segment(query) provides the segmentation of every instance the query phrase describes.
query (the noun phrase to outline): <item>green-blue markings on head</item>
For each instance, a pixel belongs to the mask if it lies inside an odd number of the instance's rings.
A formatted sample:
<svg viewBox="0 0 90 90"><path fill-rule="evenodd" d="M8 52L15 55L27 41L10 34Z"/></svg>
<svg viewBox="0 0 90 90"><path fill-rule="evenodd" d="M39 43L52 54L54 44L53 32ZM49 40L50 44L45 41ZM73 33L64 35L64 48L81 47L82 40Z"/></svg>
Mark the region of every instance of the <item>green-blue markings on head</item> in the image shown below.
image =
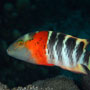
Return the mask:
<svg viewBox="0 0 90 90"><path fill-rule="evenodd" d="M25 35L21 37L12 44L11 44L7 50L8 55L9 55L18 59L26 61L28 60L30 56L30 52L29 51L25 46L25 43L28 39L29 41L29 34L25 34Z"/></svg>

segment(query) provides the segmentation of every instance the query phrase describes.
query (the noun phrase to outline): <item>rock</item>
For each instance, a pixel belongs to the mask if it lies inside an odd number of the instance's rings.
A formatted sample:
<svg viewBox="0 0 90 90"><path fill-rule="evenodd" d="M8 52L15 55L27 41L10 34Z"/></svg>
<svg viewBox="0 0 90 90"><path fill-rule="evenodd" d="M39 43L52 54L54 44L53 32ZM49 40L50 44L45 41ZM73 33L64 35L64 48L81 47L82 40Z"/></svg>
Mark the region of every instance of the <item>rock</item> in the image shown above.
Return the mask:
<svg viewBox="0 0 90 90"><path fill-rule="evenodd" d="M24 87L21 86L13 88L14 89L7 89L9 88L5 85L0 83L0 90L79 90L79 88L75 85L74 81L67 78L63 76L57 76L57 77L44 80L40 80L33 83Z"/></svg>
<svg viewBox="0 0 90 90"><path fill-rule="evenodd" d="M25 87L21 87L11 89L13 90L79 90L79 89L75 84L73 81L74 80L71 80L65 77L57 76L59 77L51 78L46 80L42 80L34 82L32 85L28 85Z"/></svg>
<svg viewBox="0 0 90 90"><path fill-rule="evenodd" d="M11 89L7 89L9 88L5 85L1 83L0 84L0 90L9 90Z"/></svg>

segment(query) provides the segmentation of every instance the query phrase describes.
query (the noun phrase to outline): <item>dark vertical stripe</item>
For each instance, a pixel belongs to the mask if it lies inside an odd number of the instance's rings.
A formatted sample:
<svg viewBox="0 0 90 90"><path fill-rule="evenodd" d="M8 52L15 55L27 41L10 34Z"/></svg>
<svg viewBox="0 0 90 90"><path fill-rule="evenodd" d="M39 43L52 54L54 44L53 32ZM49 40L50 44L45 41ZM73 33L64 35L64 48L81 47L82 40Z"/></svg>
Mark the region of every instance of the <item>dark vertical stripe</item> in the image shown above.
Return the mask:
<svg viewBox="0 0 90 90"><path fill-rule="evenodd" d="M52 59L54 59L53 48L54 45L56 41L56 37L57 33L56 32L52 32L51 36L50 37L49 43L48 44L48 48L49 52L48 52L50 55L50 59L54 60Z"/></svg>
<svg viewBox="0 0 90 90"><path fill-rule="evenodd" d="M70 64L71 64L75 63L73 61L72 54L76 44L76 39L71 37L66 41L67 53L70 60Z"/></svg>
<svg viewBox="0 0 90 90"><path fill-rule="evenodd" d="M58 37L58 42L56 48L58 56L58 58L62 64L62 55L61 55L63 44L63 40L64 40L66 35L61 33L60 33Z"/></svg>
<svg viewBox="0 0 90 90"><path fill-rule="evenodd" d="M86 51L84 57L84 63L89 64L89 60L90 52L88 51Z"/></svg>
<svg viewBox="0 0 90 90"><path fill-rule="evenodd" d="M84 44L84 42L80 42L80 43L77 48L77 53L76 51L77 55L76 58L77 56L77 63L79 59L83 52Z"/></svg>

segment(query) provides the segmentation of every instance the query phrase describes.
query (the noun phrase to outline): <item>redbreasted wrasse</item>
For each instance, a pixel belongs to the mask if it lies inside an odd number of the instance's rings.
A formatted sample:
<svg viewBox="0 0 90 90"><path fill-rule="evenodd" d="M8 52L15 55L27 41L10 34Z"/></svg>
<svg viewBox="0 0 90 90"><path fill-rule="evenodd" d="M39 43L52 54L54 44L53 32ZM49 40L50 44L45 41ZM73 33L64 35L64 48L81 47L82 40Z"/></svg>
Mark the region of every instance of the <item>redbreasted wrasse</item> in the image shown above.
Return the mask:
<svg viewBox="0 0 90 90"><path fill-rule="evenodd" d="M85 74L87 73L84 67L83 66L83 65L89 69L90 71L90 58L89 51L86 50L86 46L87 47L89 43L88 40L84 39L77 38L73 36L69 35L66 35L62 33L50 31L36 31L38 32L28 33L21 37L12 44L7 50L8 55L9 55L18 59L23 60L27 62L28 62L39 65L53 66L55 65L60 67L64 69L79 73L85 73Z"/></svg>

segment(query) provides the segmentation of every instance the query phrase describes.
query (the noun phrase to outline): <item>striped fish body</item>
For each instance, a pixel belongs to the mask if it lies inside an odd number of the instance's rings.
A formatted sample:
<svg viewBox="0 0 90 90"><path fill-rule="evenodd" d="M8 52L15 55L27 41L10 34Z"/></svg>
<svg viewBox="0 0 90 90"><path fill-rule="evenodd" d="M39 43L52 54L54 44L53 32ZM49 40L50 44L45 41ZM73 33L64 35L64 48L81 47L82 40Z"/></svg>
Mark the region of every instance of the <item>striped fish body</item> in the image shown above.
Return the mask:
<svg viewBox="0 0 90 90"><path fill-rule="evenodd" d="M51 31L50 30L48 36L47 47L46 54L48 58L48 62L51 63L52 63L57 66L60 66L61 68L69 70L75 72L82 73L86 73L86 72L83 66L84 65L90 69L89 66L90 68L89 63L90 65L89 60L90 62L89 57L89 53L86 49L86 48L89 43L86 39L82 39L78 38L75 37L70 35L66 35L62 33L58 33Z"/></svg>
<svg viewBox="0 0 90 90"><path fill-rule="evenodd" d="M20 38L9 47L7 51L9 55L21 60L22 60L32 63L40 65L44 65L51 66L55 65L67 70L69 70L75 72L82 73L86 73L86 72L82 65L85 65L90 71L90 67L89 63L90 65L89 61L90 63L89 57L89 53L86 49L87 45L89 44L87 40L86 39L82 39L74 37L70 35L64 35L66 34L50 31L37 31L39 32L29 33Z"/></svg>

